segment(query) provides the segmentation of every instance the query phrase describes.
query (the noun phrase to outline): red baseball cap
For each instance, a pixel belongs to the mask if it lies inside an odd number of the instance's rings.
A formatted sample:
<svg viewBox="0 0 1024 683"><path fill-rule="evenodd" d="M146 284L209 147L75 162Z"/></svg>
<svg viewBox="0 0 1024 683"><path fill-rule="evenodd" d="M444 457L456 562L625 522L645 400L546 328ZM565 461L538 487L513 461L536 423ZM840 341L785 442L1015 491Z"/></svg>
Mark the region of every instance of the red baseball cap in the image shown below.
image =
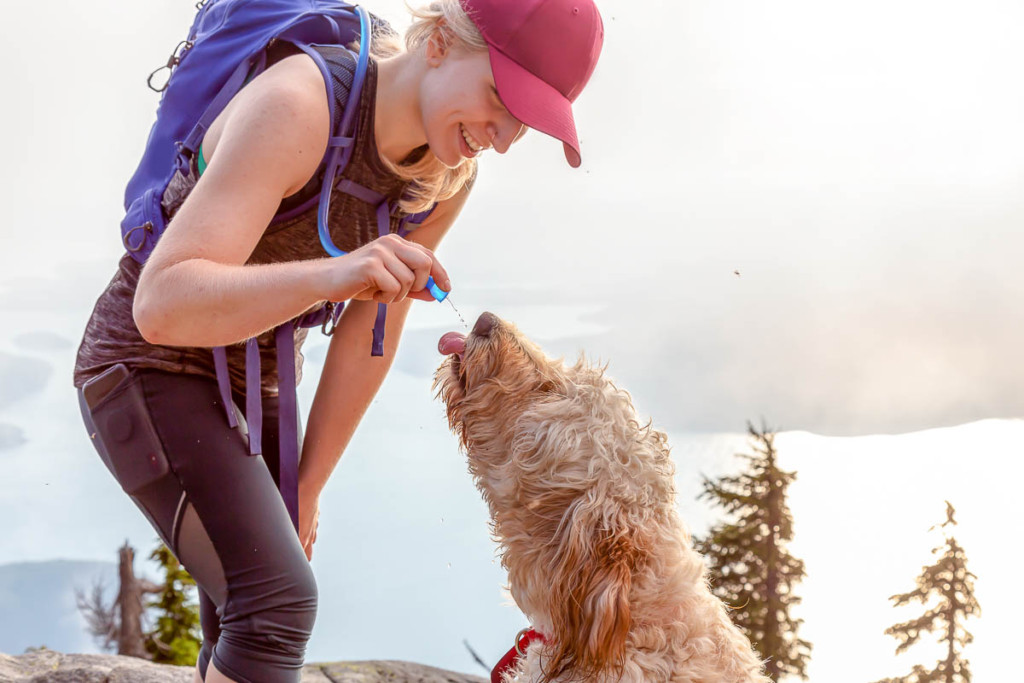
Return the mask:
<svg viewBox="0 0 1024 683"><path fill-rule="evenodd" d="M487 41L495 84L502 101L513 116L528 126L561 140L569 164L575 168L581 165L579 145L571 106L592 75L603 44L603 22L593 0L460 0L462 6Z"/></svg>

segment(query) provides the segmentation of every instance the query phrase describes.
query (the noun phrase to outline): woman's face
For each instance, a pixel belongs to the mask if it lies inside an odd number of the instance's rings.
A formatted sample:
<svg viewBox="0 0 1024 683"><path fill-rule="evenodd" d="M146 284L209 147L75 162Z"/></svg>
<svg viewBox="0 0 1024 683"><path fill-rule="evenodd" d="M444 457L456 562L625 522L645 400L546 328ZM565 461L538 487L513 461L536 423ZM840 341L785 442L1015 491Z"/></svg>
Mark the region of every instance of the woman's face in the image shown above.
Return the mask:
<svg viewBox="0 0 1024 683"><path fill-rule="evenodd" d="M430 149L440 161L450 168L456 167L466 158L474 158L481 150L493 147L498 153L505 153L510 146L525 130L525 126L511 115L501 101L496 90L487 51L468 50L459 46L439 47L437 41L430 41L425 51L429 67L420 85L420 104L423 123Z"/></svg>

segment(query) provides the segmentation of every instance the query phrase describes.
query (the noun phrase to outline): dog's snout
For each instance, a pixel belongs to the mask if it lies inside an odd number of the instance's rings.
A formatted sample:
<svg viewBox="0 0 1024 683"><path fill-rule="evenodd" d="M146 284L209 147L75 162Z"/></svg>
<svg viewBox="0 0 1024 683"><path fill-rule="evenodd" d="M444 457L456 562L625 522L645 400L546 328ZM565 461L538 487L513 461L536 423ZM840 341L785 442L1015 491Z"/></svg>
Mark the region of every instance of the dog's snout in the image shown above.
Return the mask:
<svg viewBox="0 0 1024 683"><path fill-rule="evenodd" d="M473 334L480 337L488 337L497 322L497 319L495 315L489 312L485 312L480 315L473 328Z"/></svg>

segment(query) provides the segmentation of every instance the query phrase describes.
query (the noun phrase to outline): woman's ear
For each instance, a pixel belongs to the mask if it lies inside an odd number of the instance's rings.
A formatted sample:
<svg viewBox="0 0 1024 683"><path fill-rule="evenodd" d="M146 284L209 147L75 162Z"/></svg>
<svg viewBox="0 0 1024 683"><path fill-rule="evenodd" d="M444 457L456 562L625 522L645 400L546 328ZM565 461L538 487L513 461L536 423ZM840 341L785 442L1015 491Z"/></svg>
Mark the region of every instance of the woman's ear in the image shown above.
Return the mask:
<svg viewBox="0 0 1024 683"><path fill-rule="evenodd" d="M426 40L426 58L429 66L433 67L437 67L441 65L447 56L452 44L445 21L440 18L436 23L429 38Z"/></svg>

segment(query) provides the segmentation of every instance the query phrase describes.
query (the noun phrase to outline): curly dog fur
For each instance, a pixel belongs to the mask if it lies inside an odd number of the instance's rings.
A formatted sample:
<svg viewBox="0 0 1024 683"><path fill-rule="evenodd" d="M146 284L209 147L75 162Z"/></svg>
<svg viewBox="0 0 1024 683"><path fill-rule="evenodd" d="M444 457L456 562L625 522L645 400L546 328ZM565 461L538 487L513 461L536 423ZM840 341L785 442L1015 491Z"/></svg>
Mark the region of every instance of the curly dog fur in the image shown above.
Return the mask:
<svg viewBox="0 0 1024 683"><path fill-rule="evenodd" d="M730 621L724 605L709 591L705 566L677 512L673 464L665 434L639 420L628 393L614 385L601 367L590 366L582 356L573 367L549 358L512 325L486 312L465 341L465 349L448 357L435 374L434 387L446 406L449 423L468 456L469 469L487 504L514 600L546 640L533 644L504 681L526 683L553 681L720 683L767 683L760 661L746 636Z"/></svg>

